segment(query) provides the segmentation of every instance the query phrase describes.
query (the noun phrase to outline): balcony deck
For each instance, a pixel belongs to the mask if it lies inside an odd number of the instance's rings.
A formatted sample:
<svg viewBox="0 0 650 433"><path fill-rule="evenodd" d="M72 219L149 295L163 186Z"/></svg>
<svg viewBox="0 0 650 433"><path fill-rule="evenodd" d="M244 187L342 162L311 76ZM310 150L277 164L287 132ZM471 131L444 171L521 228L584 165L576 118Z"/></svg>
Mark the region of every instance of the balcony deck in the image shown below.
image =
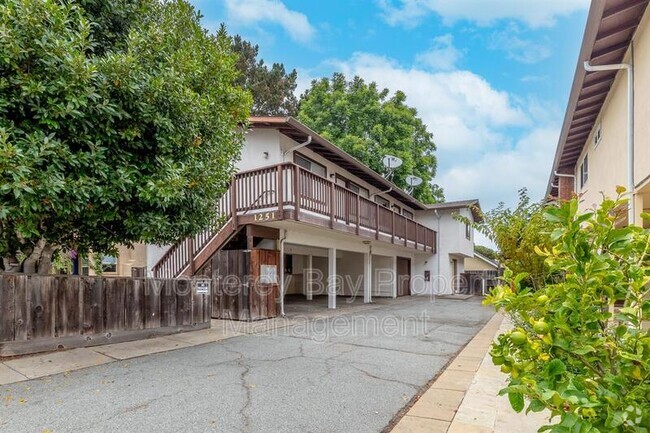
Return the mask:
<svg viewBox="0 0 650 433"><path fill-rule="evenodd" d="M285 163L239 173L235 176L228 190L219 203L219 220L226 221L219 229L207 230L195 236L178 242L163 256L153 269L154 275L162 277L177 277L184 274L191 275L209 259L230 237L240 227L247 224L262 224L274 221L293 220L374 240L402 246L423 252L435 253L436 237L435 231L335 183L292 163Z"/></svg>

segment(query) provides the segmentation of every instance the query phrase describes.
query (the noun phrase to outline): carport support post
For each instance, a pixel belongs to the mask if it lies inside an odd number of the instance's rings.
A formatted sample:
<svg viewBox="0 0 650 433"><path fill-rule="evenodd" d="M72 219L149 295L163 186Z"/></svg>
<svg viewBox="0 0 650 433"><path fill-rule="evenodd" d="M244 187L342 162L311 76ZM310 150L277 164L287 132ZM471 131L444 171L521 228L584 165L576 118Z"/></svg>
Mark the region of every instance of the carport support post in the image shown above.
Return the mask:
<svg viewBox="0 0 650 433"><path fill-rule="evenodd" d="M372 303L372 255L369 253L364 253L364 303Z"/></svg>
<svg viewBox="0 0 650 433"><path fill-rule="evenodd" d="M306 299L309 301L313 300L313 279L312 281L313 275L313 257L310 253L308 256L307 269L306 294Z"/></svg>
<svg viewBox="0 0 650 433"><path fill-rule="evenodd" d="M399 279L397 273L397 256L392 256L392 274L393 278L392 297L395 298L397 297L397 292L399 281L398 282Z"/></svg>
<svg viewBox="0 0 650 433"><path fill-rule="evenodd" d="M336 309L336 248L328 248L328 278L327 282L328 298L328 309Z"/></svg>

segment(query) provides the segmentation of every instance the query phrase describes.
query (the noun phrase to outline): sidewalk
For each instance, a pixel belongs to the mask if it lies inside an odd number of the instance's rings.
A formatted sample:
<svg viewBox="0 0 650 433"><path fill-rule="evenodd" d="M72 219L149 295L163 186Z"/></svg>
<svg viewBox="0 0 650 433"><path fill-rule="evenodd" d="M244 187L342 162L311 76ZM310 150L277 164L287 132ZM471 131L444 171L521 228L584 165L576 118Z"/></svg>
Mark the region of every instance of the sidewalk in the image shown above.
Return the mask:
<svg viewBox="0 0 650 433"><path fill-rule="evenodd" d="M0 385L10 384L53 375L118 361L122 361L152 354L215 342L242 335L255 334L286 327L296 323L292 320L285 318L275 318L270 320L254 322L239 322L213 319L211 328L197 331L182 333L142 340L91 347L39 354L10 359L0 362Z"/></svg>
<svg viewBox="0 0 650 433"><path fill-rule="evenodd" d="M509 323L500 315L495 315L471 341L412 407L393 429L392 433L416 433L420 432L437 433L536 433L539 427L545 424L547 417L543 413L517 414L511 409L507 398L498 396L498 391L505 386L506 376L492 363L489 353L490 345L496 334L509 328Z"/></svg>

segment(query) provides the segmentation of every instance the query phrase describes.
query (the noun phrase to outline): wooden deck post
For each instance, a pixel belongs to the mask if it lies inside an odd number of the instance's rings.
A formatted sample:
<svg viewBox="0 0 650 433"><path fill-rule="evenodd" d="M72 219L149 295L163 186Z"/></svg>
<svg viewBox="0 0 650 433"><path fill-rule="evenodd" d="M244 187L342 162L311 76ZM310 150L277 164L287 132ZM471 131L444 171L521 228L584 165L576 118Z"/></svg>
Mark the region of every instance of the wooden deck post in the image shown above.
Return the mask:
<svg viewBox="0 0 650 433"><path fill-rule="evenodd" d="M293 169L294 173L293 179L294 178L293 184L295 202L294 203L294 220L299 220L300 206L300 199L301 201L300 192L300 183L299 185L300 177L300 167L296 165Z"/></svg>
<svg viewBox="0 0 650 433"><path fill-rule="evenodd" d="M283 181L283 175L284 165L278 165L277 170L277 179L276 184L277 190L277 194L278 218L284 219L284 212L283 207L284 199L283 192L284 194Z"/></svg>
<svg viewBox="0 0 650 433"><path fill-rule="evenodd" d="M329 195L330 195L329 204L330 208L329 209L329 218L330 216L329 225L330 229L334 228L335 212L335 183L331 181L330 180L329 186L330 184L330 188Z"/></svg>
<svg viewBox="0 0 650 433"><path fill-rule="evenodd" d="M394 211L391 210L391 241L394 245L395 241L395 215Z"/></svg>
<svg viewBox="0 0 650 433"><path fill-rule="evenodd" d="M194 247L194 237L190 237L188 240L188 252L189 252L188 256L189 262L190 276L194 276L195 272L195 268L194 255L195 252Z"/></svg>
<svg viewBox="0 0 650 433"><path fill-rule="evenodd" d="M379 238L379 204L377 203L375 203L375 239L378 240Z"/></svg>
<svg viewBox="0 0 650 433"><path fill-rule="evenodd" d="M360 229L360 195L357 194L356 197L356 235L359 235Z"/></svg>
<svg viewBox="0 0 650 433"><path fill-rule="evenodd" d="M231 181L231 205L232 225L233 229L236 229L238 224L237 221L237 180L234 175Z"/></svg>

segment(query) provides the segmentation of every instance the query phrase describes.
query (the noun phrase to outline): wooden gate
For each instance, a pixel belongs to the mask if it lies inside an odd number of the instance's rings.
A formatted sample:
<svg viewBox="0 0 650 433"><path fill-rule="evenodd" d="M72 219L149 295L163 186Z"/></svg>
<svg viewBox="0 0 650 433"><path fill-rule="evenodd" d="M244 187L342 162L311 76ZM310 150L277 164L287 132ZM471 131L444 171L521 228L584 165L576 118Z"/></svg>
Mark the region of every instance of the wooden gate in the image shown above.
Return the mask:
<svg viewBox="0 0 650 433"><path fill-rule="evenodd" d="M410 288L411 272L411 263L409 258L397 257L397 261L396 265L397 269L397 296L406 296L411 294Z"/></svg>
<svg viewBox="0 0 650 433"><path fill-rule="evenodd" d="M278 313L276 303L279 291L279 251L273 250L255 249L251 250L221 250L214 255L211 268L214 288L213 295L213 318L249 321L276 317Z"/></svg>

